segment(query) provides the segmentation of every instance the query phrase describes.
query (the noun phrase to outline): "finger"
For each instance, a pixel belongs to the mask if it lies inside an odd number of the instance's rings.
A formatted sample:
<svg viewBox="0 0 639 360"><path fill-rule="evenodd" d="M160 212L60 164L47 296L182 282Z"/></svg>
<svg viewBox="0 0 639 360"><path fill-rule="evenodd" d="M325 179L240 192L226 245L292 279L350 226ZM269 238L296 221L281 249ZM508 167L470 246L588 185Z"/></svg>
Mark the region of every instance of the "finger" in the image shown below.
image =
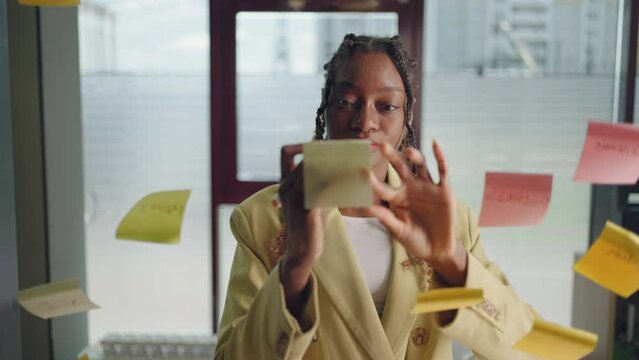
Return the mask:
<svg viewBox="0 0 639 360"><path fill-rule="evenodd" d="M442 150L437 142L433 140L433 151L437 162L440 179L440 183L445 183L448 179L448 169L446 161Z"/></svg>
<svg viewBox="0 0 639 360"><path fill-rule="evenodd" d="M295 167L293 171L289 176L290 177L292 182L293 182L293 189L296 191L303 191L304 182L303 161L302 161Z"/></svg>
<svg viewBox="0 0 639 360"><path fill-rule="evenodd" d="M402 221L398 219L392 211L385 207L380 205L373 205L370 209L371 214L381 222L389 232L393 238L403 241L405 232L405 225Z"/></svg>
<svg viewBox="0 0 639 360"><path fill-rule="evenodd" d="M295 155L303 153L303 144L295 144L293 145L286 145L282 146L280 156L281 154L281 159L280 163L281 167L281 177L282 179L289 175L295 168L294 159Z"/></svg>
<svg viewBox="0 0 639 360"><path fill-rule="evenodd" d="M298 208L299 204L303 204L304 199L303 192L303 165L301 162L289 175L281 179L278 194L279 200L283 206L288 207L292 206ZM273 201L274 206L277 205Z"/></svg>
<svg viewBox="0 0 639 360"><path fill-rule="evenodd" d="M369 173L369 179L373 192L381 199L386 201L395 203L396 201L401 200L400 195L401 197L401 193L399 190L392 187L378 180L371 170Z"/></svg>
<svg viewBox="0 0 639 360"><path fill-rule="evenodd" d="M324 213L322 208L315 207L308 210L308 225L312 227L313 228L316 226L322 226L324 222Z"/></svg>
<svg viewBox="0 0 639 360"><path fill-rule="evenodd" d="M433 181L427 168L424 156L420 151L410 146L406 151L406 155L409 160L415 167L418 178L432 182Z"/></svg>
<svg viewBox="0 0 639 360"><path fill-rule="evenodd" d="M302 175L303 177L302 166L297 166L299 167L294 168L291 173L284 177L280 178L279 189L280 197L284 197L282 195L292 190L297 188L299 183L303 181Z"/></svg>
<svg viewBox="0 0 639 360"><path fill-rule="evenodd" d="M381 147L381 151L383 155L387 158L393 167L398 173L401 179L405 181L412 178L412 173L404 159L400 155L400 153L396 150L388 143L383 143Z"/></svg>

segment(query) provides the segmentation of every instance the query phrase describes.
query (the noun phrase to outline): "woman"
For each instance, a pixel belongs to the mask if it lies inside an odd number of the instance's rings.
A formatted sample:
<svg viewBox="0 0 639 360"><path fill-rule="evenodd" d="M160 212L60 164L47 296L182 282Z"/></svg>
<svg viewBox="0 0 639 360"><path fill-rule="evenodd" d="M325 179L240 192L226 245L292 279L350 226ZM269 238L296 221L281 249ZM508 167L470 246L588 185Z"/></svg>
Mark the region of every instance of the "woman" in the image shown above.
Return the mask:
<svg viewBox="0 0 639 360"><path fill-rule="evenodd" d="M487 260L480 244L478 231L466 205L456 202L448 179L448 171L443 153L435 142L433 148L440 176L438 184L432 181L421 153L417 150L411 125L413 118L414 88L411 76L415 63L404 50L398 37L378 38L348 34L325 68L327 72L321 105L317 111L315 139L340 139L364 138L371 143L371 183L375 196L375 205L365 209L304 209L303 188L303 165L295 166L292 158L301 152L302 145L283 146L280 184L260 191L239 205L232 215L231 226L238 243L232 269L216 354L217 359L261 359L272 358L295 359L452 359L451 339L461 342L486 359L518 359L529 357L512 349L512 345L530 329L535 314L514 292L499 269ZM418 293L436 287L458 287L483 288L485 300L476 306L432 314L410 314ZM273 197L280 197L281 207L272 205Z"/></svg>

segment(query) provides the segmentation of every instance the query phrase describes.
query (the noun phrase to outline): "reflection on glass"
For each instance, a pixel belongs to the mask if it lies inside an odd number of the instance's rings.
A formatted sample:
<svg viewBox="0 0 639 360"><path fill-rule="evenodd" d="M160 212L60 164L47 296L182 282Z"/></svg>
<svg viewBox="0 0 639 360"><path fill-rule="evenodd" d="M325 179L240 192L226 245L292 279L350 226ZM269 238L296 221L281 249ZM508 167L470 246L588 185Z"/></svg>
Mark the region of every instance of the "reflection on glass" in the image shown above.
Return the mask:
<svg viewBox="0 0 639 360"><path fill-rule="evenodd" d="M84 156L84 173L86 194L86 249L88 293L102 308L89 314L90 342L95 343L109 333L186 334L209 334L212 330L211 249L209 167L209 77L208 2L203 0L167 1L84 0L79 8ZM138 199L152 191L191 189L192 193L186 208L179 246L115 240L115 230L120 220Z"/></svg>
<svg viewBox="0 0 639 360"><path fill-rule="evenodd" d="M238 179L245 181L268 180L273 181L279 179L279 149L284 144L299 143L311 140L314 130L315 112L320 102L324 76L323 66L330 58L346 33L367 34L385 36L397 35L398 29L398 18L396 13L264 13L242 12L237 15L237 99L238 129Z"/></svg>
<svg viewBox="0 0 639 360"><path fill-rule="evenodd" d="M590 185L572 182L589 119L610 120L612 113L613 82L617 12L618 1L440 1L428 1L425 20L427 37L424 45L426 62L422 86L424 116L422 131L422 148L428 148L433 137L441 143L451 167L453 185L457 196L467 202L478 216L486 171L554 173L551 206L543 224L539 226L482 229L483 243L489 257L501 265L518 292L546 318L564 325L571 325L573 265L574 254L588 248Z"/></svg>
<svg viewBox="0 0 639 360"><path fill-rule="evenodd" d="M614 71L618 1L561 0L526 1L506 0L484 0L478 1L456 0L428 0L425 17L426 31L429 40L425 44L426 69L430 72L443 71L465 73L474 72L481 76L484 72L501 76L532 75L536 72L546 75L610 75Z"/></svg>

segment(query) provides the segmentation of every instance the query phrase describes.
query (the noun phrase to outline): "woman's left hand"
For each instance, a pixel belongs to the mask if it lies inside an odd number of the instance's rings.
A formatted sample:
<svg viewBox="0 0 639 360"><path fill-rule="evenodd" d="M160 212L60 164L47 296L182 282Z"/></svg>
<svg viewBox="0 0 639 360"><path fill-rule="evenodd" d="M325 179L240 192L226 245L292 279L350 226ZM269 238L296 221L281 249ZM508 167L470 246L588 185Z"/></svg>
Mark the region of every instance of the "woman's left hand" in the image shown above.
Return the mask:
<svg viewBox="0 0 639 360"><path fill-rule="evenodd" d="M406 157L416 168L415 175L399 152L389 144L382 144L380 151L390 162L403 181L399 188L394 188L380 181L371 173L371 184L374 192L379 198L388 202L389 206L373 205L370 210L385 226L396 240L400 242L413 255L427 261L451 286L464 286L467 262L467 253L455 235L456 204L452 188L449 181L447 167L443 153L436 142L432 146L437 163L440 177L438 184L433 181L426 166L424 157L416 148L408 148L405 153Z"/></svg>

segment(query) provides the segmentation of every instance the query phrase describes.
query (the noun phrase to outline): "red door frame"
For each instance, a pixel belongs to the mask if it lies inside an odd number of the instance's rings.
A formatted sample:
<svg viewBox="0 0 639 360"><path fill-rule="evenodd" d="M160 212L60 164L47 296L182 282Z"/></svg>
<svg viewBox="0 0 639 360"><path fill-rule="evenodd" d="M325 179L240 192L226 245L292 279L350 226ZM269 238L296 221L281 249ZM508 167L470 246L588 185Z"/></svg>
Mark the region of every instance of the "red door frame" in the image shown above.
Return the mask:
<svg viewBox="0 0 639 360"><path fill-rule="evenodd" d="M238 204L252 194L263 188L274 183L271 182L243 181L237 180L237 122L236 99L236 31L236 14L242 11L287 12L294 11L288 6L289 1L277 0L240 0L236 1L210 0L210 37L211 65L210 69L211 99L211 194L212 224L213 324L214 332L217 333L218 306L219 300L217 296L218 292L218 206L222 204ZM383 0L374 8L361 10L357 12L394 12L398 14L399 33L407 50L415 59L418 64L415 75L416 79L421 79L423 32L423 0ZM349 4L348 0L308 0L303 12L354 12L344 8L344 4ZM416 96L417 102L414 109L415 119L413 126L418 145L420 132L420 97ZM309 109L310 115L315 109Z"/></svg>

